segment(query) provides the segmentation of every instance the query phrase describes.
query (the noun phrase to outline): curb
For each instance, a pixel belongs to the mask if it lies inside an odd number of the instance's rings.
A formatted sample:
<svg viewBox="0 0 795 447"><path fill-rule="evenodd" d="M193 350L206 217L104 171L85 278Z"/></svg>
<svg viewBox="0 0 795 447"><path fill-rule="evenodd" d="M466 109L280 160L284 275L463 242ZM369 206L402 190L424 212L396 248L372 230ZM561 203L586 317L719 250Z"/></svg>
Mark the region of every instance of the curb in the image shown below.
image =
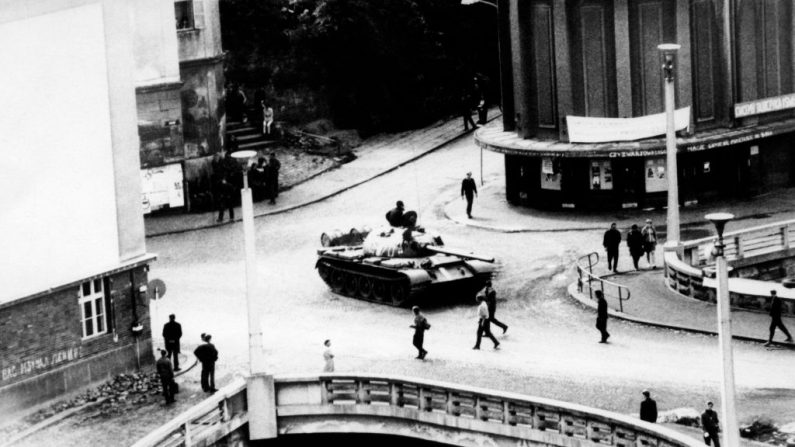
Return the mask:
<svg viewBox="0 0 795 447"><path fill-rule="evenodd" d="M719 336L718 332L711 331L687 326L679 326L641 318L637 317L608 308L608 314L612 317L631 322L659 328L664 329L685 331L702 335ZM569 296L582 305L590 308L596 310L596 304L591 301L587 296L577 290L576 282L568 286L567 291ZM731 339L742 341L756 343L766 343L768 339L763 339L733 334ZM795 345L791 343L774 342L772 343L777 347L795 349Z"/></svg>
<svg viewBox="0 0 795 447"><path fill-rule="evenodd" d="M327 194L301 203L255 215L255 219L261 217L284 213L298 209L327 199L335 196L394 171L427 155L432 153L453 142L469 134L473 133L475 129L462 132L426 150L421 153L390 167L370 177L346 186ZM172 230L146 235L145 238L151 238L195 231L224 226L239 222L243 219L237 219L233 221L229 221L191 228ZM500 112L486 122L490 122L501 117L502 113ZM323 173L328 172L331 168L306 179L302 183Z"/></svg>

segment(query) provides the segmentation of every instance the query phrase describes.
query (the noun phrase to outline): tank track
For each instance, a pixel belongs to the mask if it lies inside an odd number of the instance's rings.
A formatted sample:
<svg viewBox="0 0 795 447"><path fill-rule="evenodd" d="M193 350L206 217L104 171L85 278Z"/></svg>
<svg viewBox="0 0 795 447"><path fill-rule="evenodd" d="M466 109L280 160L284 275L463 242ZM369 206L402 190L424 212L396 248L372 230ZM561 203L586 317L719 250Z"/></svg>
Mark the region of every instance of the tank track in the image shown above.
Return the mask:
<svg viewBox="0 0 795 447"><path fill-rule="evenodd" d="M331 288L334 293L357 299L398 307L407 307L412 301L411 287L408 278L397 273L391 277L375 273L355 270L343 267L328 259L320 259L317 264L318 273L325 283Z"/></svg>

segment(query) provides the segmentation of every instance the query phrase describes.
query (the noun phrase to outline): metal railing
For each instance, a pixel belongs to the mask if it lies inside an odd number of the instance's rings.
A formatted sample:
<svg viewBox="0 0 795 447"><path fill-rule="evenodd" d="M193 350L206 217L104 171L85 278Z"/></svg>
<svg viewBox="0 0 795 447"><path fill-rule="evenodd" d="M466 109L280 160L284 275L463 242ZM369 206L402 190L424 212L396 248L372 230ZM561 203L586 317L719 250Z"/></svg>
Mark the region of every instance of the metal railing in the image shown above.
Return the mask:
<svg viewBox="0 0 795 447"><path fill-rule="evenodd" d="M631 293L628 287L603 279L598 276L593 274L593 267L598 264L599 256L598 252L593 252L578 258L576 264L578 275L577 287L579 292L583 293L585 288L587 287L590 300L594 299L593 290L600 290L606 298L611 297L616 298L619 303L619 310L623 313L623 302L630 299ZM587 266L583 265L583 260L587 260ZM596 288L593 287L596 283Z"/></svg>

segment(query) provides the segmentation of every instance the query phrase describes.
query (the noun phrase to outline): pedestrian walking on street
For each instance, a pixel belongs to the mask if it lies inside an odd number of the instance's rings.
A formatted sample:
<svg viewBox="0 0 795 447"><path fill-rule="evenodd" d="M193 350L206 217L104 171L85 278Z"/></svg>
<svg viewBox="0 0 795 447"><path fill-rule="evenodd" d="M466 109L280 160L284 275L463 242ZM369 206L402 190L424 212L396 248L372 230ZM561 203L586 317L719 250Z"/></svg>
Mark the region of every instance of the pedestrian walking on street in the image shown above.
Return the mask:
<svg viewBox="0 0 795 447"><path fill-rule="evenodd" d="M422 315L418 306L413 306L412 311L414 315L414 324L409 326L415 330L413 338L413 344L418 350L417 359L424 359L428 352L423 346L424 342L424 332L430 329L431 326L428 322L424 315Z"/></svg>
<svg viewBox="0 0 795 447"><path fill-rule="evenodd" d="M644 255L643 236L637 225L633 224L626 237L626 241L635 270L639 270L639 259Z"/></svg>
<svg viewBox="0 0 795 447"><path fill-rule="evenodd" d="M175 321L175 314L169 314L169 322L165 323L163 328L162 335L164 339L166 352L172 360L174 368L174 371L180 371L179 365L180 341L182 334L181 325Z"/></svg>
<svg viewBox="0 0 795 447"><path fill-rule="evenodd" d="M643 243L643 247L647 257L647 261L652 269L656 268L655 253L657 241L657 234L651 219L646 219L646 225L642 228Z"/></svg>
<svg viewBox="0 0 795 447"><path fill-rule="evenodd" d="M214 373L215 363L218 358L218 352L215 347L211 342L211 334L202 334L202 339L204 343L198 346L194 352L194 354L202 365L201 376L201 384L203 391L212 393L217 391L214 381Z"/></svg>
<svg viewBox="0 0 795 447"><path fill-rule="evenodd" d="M658 415L657 405L655 400L650 397L650 392L647 388L641 393L644 395L644 399L640 405L640 419L647 422L656 423Z"/></svg>
<svg viewBox="0 0 795 447"><path fill-rule="evenodd" d="M467 211L468 218L472 218L472 213L471 215L473 201L477 194L477 189L475 180L472 177L472 173L468 172L465 179L462 181L461 190L461 197L466 198L467 204L466 213Z"/></svg>
<svg viewBox="0 0 795 447"><path fill-rule="evenodd" d="M597 299L597 313L596 328L600 331L601 337L600 343L607 343L607 339L611 336L607 331L608 309L607 303L601 290L596 290L594 293Z"/></svg>
<svg viewBox="0 0 795 447"><path fill-rule="evenodd" d="M491 280L487 280L483 292L487 304L489 316L489 322L494 324L502 328L504 335L507 331L508 325L501 322L497 320L495 316L497 303L496 296L496 291L493 289Z"/></svg>
<svg viewBox="0 0 795 447"><path fill-rule="evenodd" d="M765 346L771 346L773 342L773 339L776 328L779 328L787 337L785 341L789 343L793 341L791 334L784 325L782 321L782 300L777 296L777 292L774 290L770 290L771 298L771 305L769 313L771 320L769 328L769 338Z"/></svg>
<svg viewBox="0 0 795 447"><path fill-rule="evenodd" d="M324 367L323 372L334 372L334 355L331 350L331 341L328 339L324 341L325 349L323 353L324 362Z"/></svg>
<svg viewBox="0 0 795 447"><path fill-rule="evenodd" d="M175 402L174 393L175 389L174 376L174 371L170 360L169 360L167 351L161 349L160 352L161 356L156 362L156 369L159 376L166 404L170 404Z"/></svg>
<svg viewBox="0 0 795 447"><path fill-rule="evenodd" d="M461 101L460 105L461 109L461 113L464 121L465 131L468 131L470 125L474 130L478 127L472 117L472 107L470 95L464 93L461 97Z"/></svg>
<svg viewBox="0 0 795 447"><path fill-rule="evenodd" d="M717 414L713 409L713 404L711 401L707 403L707 409L701 414L701 422L703 431L704 441L706 445L710 445L711 440L714 446L715 447L720 447L719 433L720 431L719 422Z"/></svg>
<svg viewBox="0 0 795 447"><path fill-rule="evenodd" d="M619 247L621 240L621 234L617 229L616 223L612 223L609 229L604 233L603 240L603 245L606 250L607 254L608 270L611 270L615 273L617 273L617 266L619 255Z"/></svg>
<svg viewBox="0 0 795 447"><path fill-rule="evenodd" d="M279 189L279 172L281 165L279 161L276 157L275 153L271 153L268 163L268 177L266 181L269 191L270 204L275 204L275 198L278 197Z"/></svg>
<svg viewBox="0 0 795 447"><path fill-rule="evenodd" d="M491 339L494 344L494 349L498 349L500 344L498 340L493 335L490 330L490 323L488 307L486 299L483 295L478 295L477 299L480 304L478 308L478 323L476 343L473 349L478 350L480 349L481 340L483 335L485 335Z"/></svg>

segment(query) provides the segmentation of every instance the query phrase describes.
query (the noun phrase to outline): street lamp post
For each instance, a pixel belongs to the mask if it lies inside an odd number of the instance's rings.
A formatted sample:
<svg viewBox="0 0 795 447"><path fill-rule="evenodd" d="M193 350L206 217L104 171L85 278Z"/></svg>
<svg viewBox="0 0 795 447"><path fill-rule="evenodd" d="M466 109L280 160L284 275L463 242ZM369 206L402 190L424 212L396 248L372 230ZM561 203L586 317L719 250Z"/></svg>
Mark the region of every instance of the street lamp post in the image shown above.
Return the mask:
<svg viewBox="0 0 795 447"><path fill-rule="evenodd" d="M674 74L674 59L681 46L677 44L662 44L657 47L662 53L664 61L662 67L665 85L666 139L666 157L668 193L667 226L667 241L680 241L679 220L679 205L678 182L677 155L674 112L675 105Z"/></svg>
<svg viewBox="0 0 795 447"><path fill-rule="evenodd" d="M249 372L252 376L258 372L262 372L262 355L263 343L260 323L257 318L258 314L255 309L255 303L257 298L256 287L257 282L256 271L256 253L254 223L252 191L249 187L246 169L248 162L257 155L257 151L249 150L233 152L232 156L243 166L243 189L241 189L241 197L242 219L244 235L246 278L246 290L248 321L249 345Z"/></svg>
<svg viewBox="0 0 795 447"><path fill-rule="evenodd" d="M733 214L725 213L714 213L704 216L715 225L718 237L713 252L716 259L717 303L719 326L719 342L722 362L721 399L722 416L724 427L724 445L731 447L739 447L739 431L736 418L735 399L735 390L733 360L731 320L730 309L730 299L728 287L728 267L724 252L725 245L723 239L723 233L726 223L734 218Z"/></svg>

